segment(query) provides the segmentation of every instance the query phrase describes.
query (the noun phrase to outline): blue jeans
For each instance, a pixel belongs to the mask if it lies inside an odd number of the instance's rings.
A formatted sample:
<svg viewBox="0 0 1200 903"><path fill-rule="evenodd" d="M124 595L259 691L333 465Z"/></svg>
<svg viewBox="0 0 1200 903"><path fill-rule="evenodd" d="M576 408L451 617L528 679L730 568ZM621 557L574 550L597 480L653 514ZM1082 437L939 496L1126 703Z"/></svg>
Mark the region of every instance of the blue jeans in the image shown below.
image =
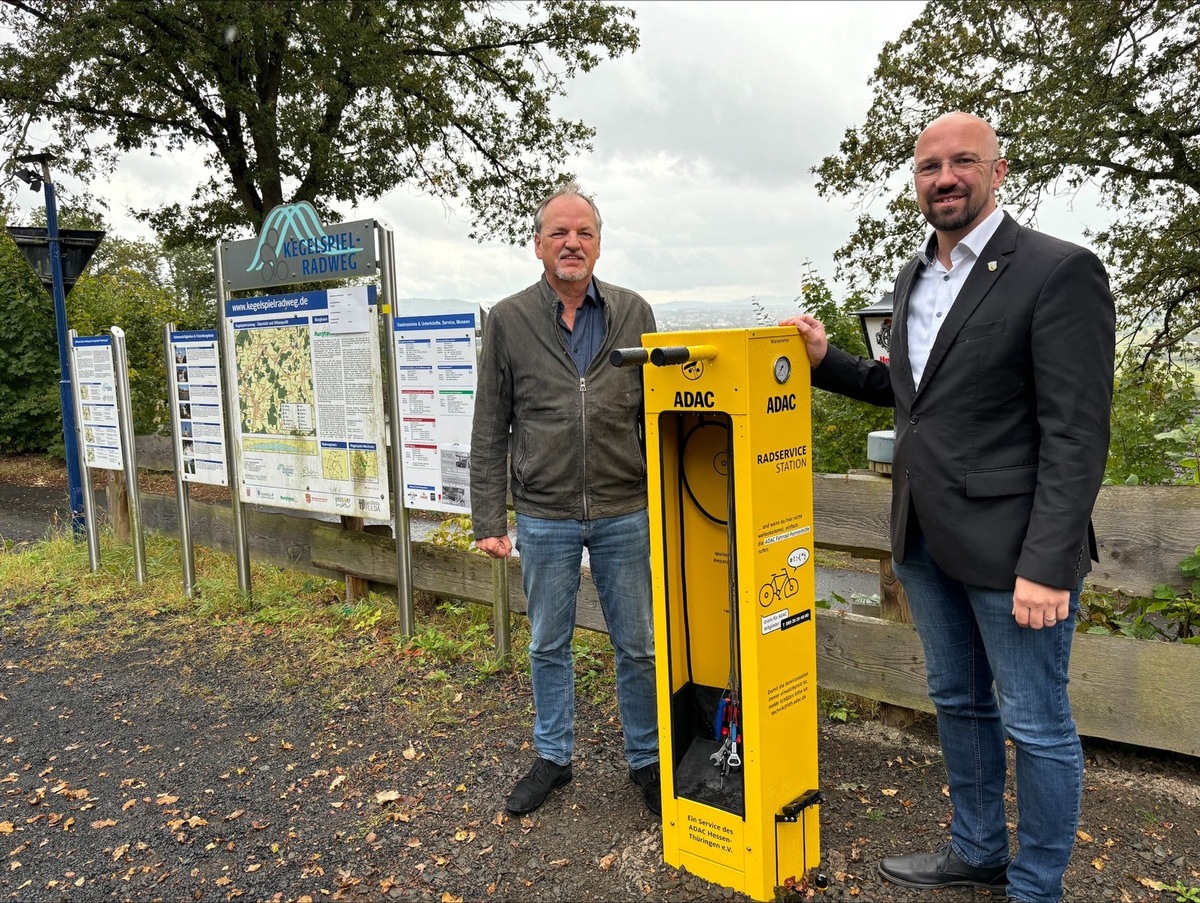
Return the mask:
<svg viewBox="0 0 1200 903"><path fill-rule="evenodd" d="M539 755L563 766L571 761L574 743L574 673L572 644L583 549L588 548L591 571L615 653L618 703L625 737L625 753L630 767L636 769L658 761L658 738L648 514L645 510L631 514L588 521L545 519L518 514L516 544L519 552L532 636L529 648L535 709L534 739Z"/></svg>
<svg viewBox="0 0 1200 903"><path fill-rule="evenodd" d="M1008 897L1034 903L1055 903L1062 895L1062 879L1071 854L1080 812L1084 761L1067 693L1068 667L1080 586L1070 596L1070 616L1053 627L1036 630L1019 627L1012 614L1012 591L963 584L947 576L930 557L923 537L915 530L906 544L906 561L893 567L905 589L924 650L929 693L934 704L953 808L951 842L957 855L972 866L997 866L1010 859L1003 798L1006 773L1005 734L1013 741L1016 750L1017 830L1019 849L1008 868Z"/></svg>

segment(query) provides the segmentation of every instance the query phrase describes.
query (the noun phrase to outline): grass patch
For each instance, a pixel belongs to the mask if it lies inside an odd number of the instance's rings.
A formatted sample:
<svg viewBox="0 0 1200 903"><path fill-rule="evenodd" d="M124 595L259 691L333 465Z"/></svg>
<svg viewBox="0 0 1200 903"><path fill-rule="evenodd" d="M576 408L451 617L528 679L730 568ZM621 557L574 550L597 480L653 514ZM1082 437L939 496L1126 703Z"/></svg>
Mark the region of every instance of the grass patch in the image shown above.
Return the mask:
<svg viewBox="0 0 1200 903"><path fill-rule="evenodd" d="M21 667L47 668L89 656L112 657L151 645L162 666L183 668L201 654L207 663L228 662L270 677L281 696L302 685L326 684L340 702L355 696L367 682L352 679L362 669L376 669L383 679L433 688L441 671L448 686L470 685L506 669L527 667L527 630L514 629L514 655L507 663L496 662L489 608L453 602L428 602L421 613L419 634L407 638L400 633L397 602L382 594L347 603L343 582L263 564L251 565L252 601L238 591L234 556L200 547L195 548L196 594L191 600L183 594L181 550L177 540L155 531L146 535L146 581L138 585L132 547L118 543L111 529L101 531L99 572L91 574L87 545L64 527L42 542L0 548L0 631L34 651Z"/></svg>

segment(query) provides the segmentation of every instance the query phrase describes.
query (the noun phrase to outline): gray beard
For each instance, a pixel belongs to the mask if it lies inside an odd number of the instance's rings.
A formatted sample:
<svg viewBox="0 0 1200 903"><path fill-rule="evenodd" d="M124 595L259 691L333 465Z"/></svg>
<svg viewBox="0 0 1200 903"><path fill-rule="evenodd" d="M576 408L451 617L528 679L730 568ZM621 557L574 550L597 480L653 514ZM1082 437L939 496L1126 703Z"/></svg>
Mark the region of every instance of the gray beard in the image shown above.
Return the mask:
<svg viewBox="0 0 1200 903"><path fill-rule="evenodd" d="M589 277L587 273L575 271L568 271L560 266L556 268L556 276L563 281L574 282L583 281Z"/></svg>

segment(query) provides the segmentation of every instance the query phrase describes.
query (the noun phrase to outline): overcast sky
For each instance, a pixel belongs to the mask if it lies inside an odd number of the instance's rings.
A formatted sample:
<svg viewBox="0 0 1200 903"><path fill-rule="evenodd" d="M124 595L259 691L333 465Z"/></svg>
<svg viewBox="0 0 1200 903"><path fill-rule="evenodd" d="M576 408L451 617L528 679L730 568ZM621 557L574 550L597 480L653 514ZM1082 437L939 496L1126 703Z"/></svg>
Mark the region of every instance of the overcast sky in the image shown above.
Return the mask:
<svg viewBox="0 0 1200 903"><path fill-rule="evenodd" d="M851 234L854 218L850 199L823 200L816 194L811 168L837 148L846 127L861 123L871 102L868 82L880 50L920 13L922 2L694 2L625 2L636 10L642 45L635 54L607 61L573 81L557 110L597 128L593 153L566 163L597 201L605 222L597 277L640 291L651 303L674 300L741 301L750 297L791 298L798 293L805 260L833 284L833 253ZM530 247L471 241L468 215L401 187L371 206L345 212L345 220L377 216L395 229L400 297L450 298L488 304L535 281L541 269ZM124 209L188 200L193 188L186 159L138 156L129 159L106 189L114 232L127 237L148 237L146 229L123 214ZM1079 240L1084 224L1078 211L1059 217L1043 211L1042 226L1064 238ZM25 210L39 199L20 191L20 203Z"/></svg>

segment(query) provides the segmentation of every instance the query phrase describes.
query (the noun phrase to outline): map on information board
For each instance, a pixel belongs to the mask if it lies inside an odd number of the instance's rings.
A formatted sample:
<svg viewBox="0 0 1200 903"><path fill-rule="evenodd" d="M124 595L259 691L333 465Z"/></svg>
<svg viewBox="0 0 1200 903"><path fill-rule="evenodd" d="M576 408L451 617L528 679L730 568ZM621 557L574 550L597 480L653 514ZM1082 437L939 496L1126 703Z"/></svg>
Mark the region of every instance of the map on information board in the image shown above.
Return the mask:
<svg viewBox="0 0 1200 903"><path fill-rule="evenodd" d="M375 286L351 287L226 301L227 339L236 375L237 401L236 413L240 493L244 501L330 514L387 519L390 513L376 296Z"/></svg>

